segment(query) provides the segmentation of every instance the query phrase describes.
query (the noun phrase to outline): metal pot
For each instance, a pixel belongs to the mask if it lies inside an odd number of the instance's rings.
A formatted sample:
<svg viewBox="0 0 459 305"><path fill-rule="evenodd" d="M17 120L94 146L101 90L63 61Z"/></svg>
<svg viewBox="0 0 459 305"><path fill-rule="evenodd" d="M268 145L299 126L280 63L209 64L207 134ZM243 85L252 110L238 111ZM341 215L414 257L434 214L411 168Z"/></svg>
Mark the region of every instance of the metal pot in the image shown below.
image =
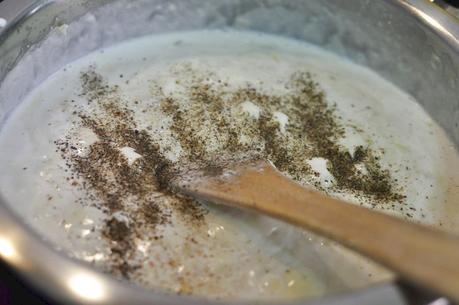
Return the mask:
<svg viewBox="0 0 459 305"><path fill-rule="evenodd" d="M370 68L415 97L430 114L445 130L454 143L459 148L459 98L457 92L459 77L459 25L455 19L437 6L426 0L347 0L302 1L296 0L173 0L169 1L157 0L76 0L72 1L44 0L5 0L0 5L0 128L10 113L27 93L53 72L66 63L99 48L130 38L151 33L207 28L233 28L266 32L295 38L313 43ZM219 304L212 301L157 292L150 292L119 282L61 254L29 228L22 219L0 200L0 257L43 292L64 303L91 304ZM299 301L293 304L407 304L402 289L394 283L385 283L362 290L314 301ZM43 52L41 62L27 62L30 52ZM67 36L54 35L56 31L77 24ZM20 61L28 69L15 69ZM100 11L100 7L109 5L111 9Z"/></svg>

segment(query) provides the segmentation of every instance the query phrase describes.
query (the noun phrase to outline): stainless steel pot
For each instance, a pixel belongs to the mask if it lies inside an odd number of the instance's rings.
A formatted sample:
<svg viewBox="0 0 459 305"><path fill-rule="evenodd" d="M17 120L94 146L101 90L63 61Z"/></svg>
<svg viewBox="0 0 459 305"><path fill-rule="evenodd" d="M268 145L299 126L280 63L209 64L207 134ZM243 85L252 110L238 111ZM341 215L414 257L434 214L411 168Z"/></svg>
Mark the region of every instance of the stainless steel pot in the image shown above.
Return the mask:
<svg viewBox="0 0 459 305"><path fill-rule="evenodd" d="M457 147L459 147L459 23L441 8L426 0L325 0L321 1L279 0L130 0L68 0L5 0L0 5L0 128L10 113L26 94L54 71L69 61L101 47L107 46L125 39L151 33L206 28L233 28L268 32L310 42L371 68L415 97L431 115L445 130ZM114 280L79 262L62 255L29 228L18 215L14 213L0 200L0 257L43 292L64 303L93 304L218 304L207 300L166 294L162 292L149 292ZM408 304L400 287L393 283L386 283L362 290L314 301L299 301L294 304ZM42 61L29 63L28 55L34 52L42 52ZM59 37L59 31L67 31L67 25L73 30ZM100 7L108 5L112 8L101 11ZM448 304L439 299L436 304ZM20 62L23 69L16 69Z"/></svg>

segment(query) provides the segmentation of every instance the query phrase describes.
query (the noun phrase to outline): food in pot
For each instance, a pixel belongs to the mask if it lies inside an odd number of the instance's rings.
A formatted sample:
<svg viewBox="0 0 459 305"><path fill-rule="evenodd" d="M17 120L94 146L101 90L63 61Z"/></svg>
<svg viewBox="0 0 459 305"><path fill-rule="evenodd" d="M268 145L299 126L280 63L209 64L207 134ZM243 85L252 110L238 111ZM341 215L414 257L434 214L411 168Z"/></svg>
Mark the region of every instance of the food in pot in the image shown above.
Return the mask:
<svg viewBox="0 0 459 305"><path fill-rule="evenodd" d="M364 206L450 230L457 226L459 217L451 199L457 194L459 156L441 130L411 97L369 70L308 44L273 36L232 31L201 31L140 38L96 52L69 64L50 77L31 93L10 117L0 134L1 160L0 190L10 204L39 232L63 251L117 277L151 289L162 288L172 292L222 298L292 298L321 295L381 280L390 276L386 271L328 241L286 224L259 215L199 202L174 193L169 186L169 179L191 165L218 171L218 159L267 158L283 173L300 183Z"/></svg>

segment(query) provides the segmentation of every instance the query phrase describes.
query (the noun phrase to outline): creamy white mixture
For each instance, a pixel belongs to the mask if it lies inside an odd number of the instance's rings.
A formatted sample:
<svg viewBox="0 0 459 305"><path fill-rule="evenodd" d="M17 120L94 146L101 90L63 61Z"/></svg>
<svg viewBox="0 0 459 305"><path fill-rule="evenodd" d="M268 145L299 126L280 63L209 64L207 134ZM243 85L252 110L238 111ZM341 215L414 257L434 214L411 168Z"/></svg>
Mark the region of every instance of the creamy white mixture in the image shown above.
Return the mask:
<svg viewBox="0 0 459 305"><path fill-rule="evenodd" d="M70 255L92 263L104 271L109 248L99 231L105 215L94 207L77 202L85 196L65 179L69 175L54 141L65 136L78 125L72 113L74 103L90 111L98 112L81 96L80 73L88 70L90 66L111 85L118 85L125 101L138 101L131 107L139 125L168 142L170 138L168 131L159 129L165 118L154 110L158 100L152 87L159 84L165 94L179 95L184 88L176 81L184 75L183 66L202 72L212 71L211 83L220 79L235 87L250 84L266 92L281 94L285 92L285 80L298 70L309 72L324 91L330 104L335 103L347 135L342 144L352 152L359 145L368 145L376 151L384 150L380 163L390 171L406 198L403 204L378 204L374 208L451 231L459 231L459 210L454 205L458 197L458 155L441 130L411 97L370 71L310 45L282 38L252 33L215 31L170 34L137 39L88 55L57 72L31 93L12 115L0 133L0 191L14 210L27 220L42 236ZM164 288L174 291L208 296L252 298L291 298L322 295L390 278L388 272L326 240L272 219L236 210L210 206L203 227L190 227L172 214L172 224L159 228L163 238L155 242L141 239L135 241L140 269L131 280L148 288ZM325 189L333 184L334 178L328 170L326 160L318 157L306 161L321 176L314 178ZM241 116L255 120L259 119L262 109L253 100L239 104ZM84 128L77 128L82 148L97 140L96 134ZM288 132L289 118L284 112L274 112L281 133ZM130 164L142 156L128 147L121 147ZM174 144L169 157L173 159L180 155L180 144ZM360 201L353 194L334 194L354 202ZM359 202L370 207L369 200Z"/></svg>

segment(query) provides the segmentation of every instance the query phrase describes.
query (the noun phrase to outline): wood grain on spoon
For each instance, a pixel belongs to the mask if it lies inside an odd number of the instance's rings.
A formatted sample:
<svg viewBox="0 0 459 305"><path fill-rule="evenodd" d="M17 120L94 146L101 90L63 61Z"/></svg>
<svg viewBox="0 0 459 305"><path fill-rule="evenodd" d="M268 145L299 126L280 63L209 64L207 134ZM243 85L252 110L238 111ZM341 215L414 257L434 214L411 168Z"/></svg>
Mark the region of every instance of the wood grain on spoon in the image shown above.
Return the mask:
<svg viewBox="0 0 459 305"><path fill-rule="evenodd" d="M255 210L271 216L305 228L320 234L340 243L380 263L398 273L403 278L413 283L444 295L459 302L459 238L438 231L332 198L301 186L284 176L267 162L258 161L229 167L220 172L215 171L187 176L174 182L174 186L181 192L203 200Z"/></svg>

